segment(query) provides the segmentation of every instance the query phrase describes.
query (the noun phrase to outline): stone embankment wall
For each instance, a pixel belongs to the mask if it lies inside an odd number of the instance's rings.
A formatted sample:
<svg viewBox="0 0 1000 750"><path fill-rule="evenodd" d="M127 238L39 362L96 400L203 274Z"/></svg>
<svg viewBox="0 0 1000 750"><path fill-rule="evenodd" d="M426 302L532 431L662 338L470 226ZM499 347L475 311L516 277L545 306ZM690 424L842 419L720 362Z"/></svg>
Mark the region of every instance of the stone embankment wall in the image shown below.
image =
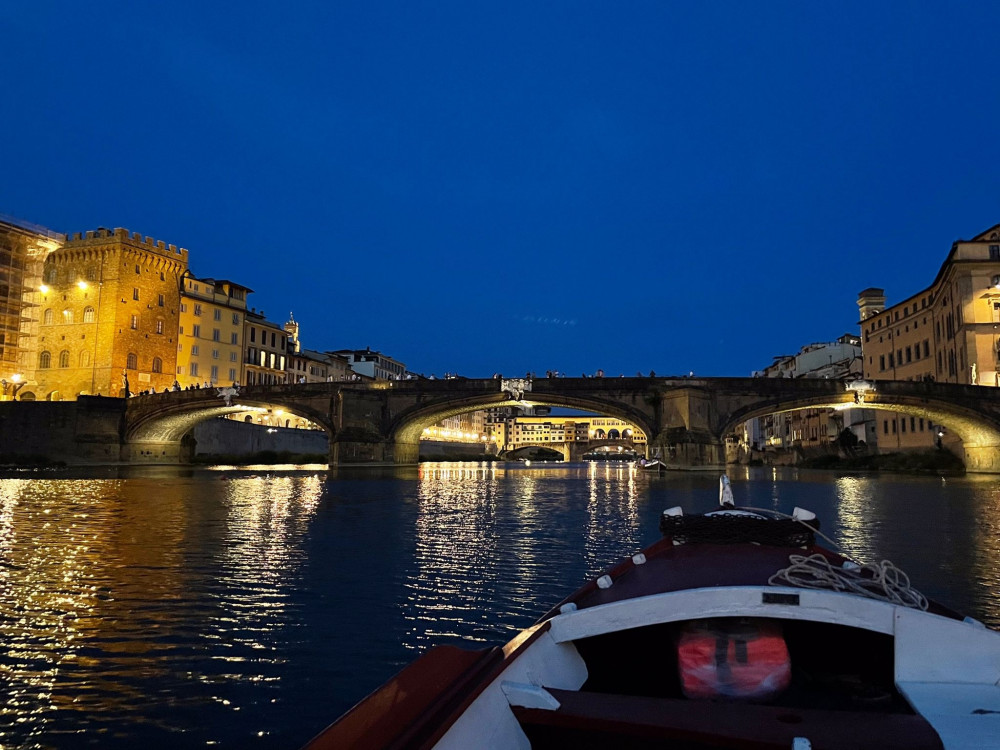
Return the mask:
<svg viewBox="0 0 1000 750"><path fill-rule="evenodd" d="M82 397L76 401L52 402L6 402L0 405L0 463L20 463L34 459L71 464L116 463L121 460L121 443L124 426L125 402L122 398Z"/></svg>
<svg viewBox="0 0 1000 750"><path fill-rule="evenodd" d="M482 455L486 456L486 451L482 443L468 443L437 441L425 441L421 440L419 448L419 455L433 460L439 458L444 459L451 456Z"/></svg>
<svg viewBox="0 0 1000 750"><path fill-rule="evenodd" d="M242 455L268 451L328 455L329 447L327 434L323 431L268 427L226 419L218 418L199 423L193 431L196 442L195 455Z"/></svg>

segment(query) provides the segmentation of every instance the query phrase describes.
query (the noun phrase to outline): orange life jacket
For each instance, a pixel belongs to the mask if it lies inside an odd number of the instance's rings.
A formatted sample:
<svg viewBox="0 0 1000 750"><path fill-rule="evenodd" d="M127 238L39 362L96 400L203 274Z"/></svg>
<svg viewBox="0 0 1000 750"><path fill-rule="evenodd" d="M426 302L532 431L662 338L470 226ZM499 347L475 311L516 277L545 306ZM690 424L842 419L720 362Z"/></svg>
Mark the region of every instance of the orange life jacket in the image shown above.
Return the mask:
<svg viewBox="0 0 1000 750"><path fill-rule="evenodd" d="M677 647L679 669L683 694L694 699L771 700L788 687L791 677L790 658L779 624L771 620L750 618L722 618L687 622L682 628Z"/></svg>

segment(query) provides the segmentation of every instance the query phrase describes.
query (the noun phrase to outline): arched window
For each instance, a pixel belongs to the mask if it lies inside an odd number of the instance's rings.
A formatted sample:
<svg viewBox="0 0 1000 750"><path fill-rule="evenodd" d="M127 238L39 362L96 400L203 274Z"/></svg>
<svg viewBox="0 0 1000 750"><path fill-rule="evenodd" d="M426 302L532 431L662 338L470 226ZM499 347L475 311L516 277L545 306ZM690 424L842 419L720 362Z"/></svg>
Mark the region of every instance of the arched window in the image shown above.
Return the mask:
<svg viewBox="0 0 1000 750"><path fill-rule="evenodd" d="M620 439L620 432L616 429L611 429L608 433L608 438L614 440Z"/></svg>
<svg viewBox="0 0 1000 750"><path fill-rule="evenodd" d="M43 319L44 324L49 325L53 324L54 317L54 313L52 309L45 309Z"/></svg>
<svg viewBox="0 0 1000 750"><path fill-rule="evenodd" d="M96 270L92 265L86 269L86 276L87 280L92 282L96 280Z"/></svg>
<svg viewBox="0 0 1000 750"><path fill-rule="evenodd" d="M45 275L45 282L48 284L55 284L57 280L57 270L54 266L47 268Z"/></svg>
<svg viewBox="0 0 1000 750"><path fill-rule="evenodd" d="M47 351L42 351L39 356L39 369L47 369L51 367L51 353Z"/></svg>
<svg viewBox="0 0 1000 750"><path fill-rule="evenodd" d="M63 350L59 356L59 368L69 368L69 363L70 356L68 350Z"/></svg>
<svg viewBox="0 0 1000 750"><path fill-rule="evenodd" d="M127 369L136 370L137 368L137 355L134 353L128 353L127 358Z"/></svg>
<svg viewBox="0 0 1000 750"><path fill-rule="evenodd" d="M88 367L90 364L90 355L89 351L85 350L80 353L80 367Z"/></svg>
<svg viewBox="0 0 1000 750"><path fill-rule="evenodd" d="M95 319L95 311L93 307L89 306L84 309L83 318L83 323L93 323Z"/></svg>
<svg viewBox="0 0 1000 750"><path fill-rule="evenodd" d="M71 309L67 308L62 311L63 321L65 323L73 323L74 319L73 312Z"/></svg>
<svg viewBox="0 0 1000 750"><path fill-rule="evenodd" d="M162 373L162 361L159 357L154 357L152 363L152 373Z"/></svg>

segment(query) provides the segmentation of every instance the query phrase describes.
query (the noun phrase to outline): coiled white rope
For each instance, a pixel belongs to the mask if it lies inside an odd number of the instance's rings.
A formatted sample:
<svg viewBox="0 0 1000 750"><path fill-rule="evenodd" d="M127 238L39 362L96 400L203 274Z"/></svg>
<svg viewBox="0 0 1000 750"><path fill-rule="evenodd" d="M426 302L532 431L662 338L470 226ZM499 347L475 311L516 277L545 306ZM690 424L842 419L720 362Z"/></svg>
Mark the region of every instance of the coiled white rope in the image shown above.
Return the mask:
<svg viewBox="0 0 1000 750"><path fill-rule="evenodd" d="M876 565L862 565L855 568L835 567L823 554L789 556L790 565L771 576L767 582L771 585L787 585L804 588L833 590L885 601L904 606L924 610L928 609L928 601L923 594L911 586L907 574L886 559Z"/></svg>
<svg viewBox="0 0 1000 750"><path fill-rule="evenodd" d="M885 601L926 611L929 605L927 598L910 584L907 574L886 559L876 565L862 564L851 561L851 567L836 567L824 556L818 553L810 556L789 555L790 566L775 573L768 580L769 585L789 585L795 587L818 589L830 589ZM831 538L798 518L772 509L749 507L740 507L739 509L797 521L847 557L847 553ZM870 573L870 577L864 575L863 571Z"/></svg>

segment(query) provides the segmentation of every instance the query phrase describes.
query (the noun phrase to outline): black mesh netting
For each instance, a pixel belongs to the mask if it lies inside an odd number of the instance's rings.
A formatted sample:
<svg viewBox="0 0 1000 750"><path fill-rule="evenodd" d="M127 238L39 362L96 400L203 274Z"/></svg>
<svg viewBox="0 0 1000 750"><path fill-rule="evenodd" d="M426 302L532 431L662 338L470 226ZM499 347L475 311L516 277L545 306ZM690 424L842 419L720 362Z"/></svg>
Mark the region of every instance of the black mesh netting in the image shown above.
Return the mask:
<svg viewBox="0 0 1000 750"><path fill-rule="evenodd" d="M696 543L731 544L752 542L772 546L800 547L813 545L815 538L813 531L799 522L789 519L773 519L739 515L672 516L662 515L659 528L664 535L679 543Z"/></svg>

